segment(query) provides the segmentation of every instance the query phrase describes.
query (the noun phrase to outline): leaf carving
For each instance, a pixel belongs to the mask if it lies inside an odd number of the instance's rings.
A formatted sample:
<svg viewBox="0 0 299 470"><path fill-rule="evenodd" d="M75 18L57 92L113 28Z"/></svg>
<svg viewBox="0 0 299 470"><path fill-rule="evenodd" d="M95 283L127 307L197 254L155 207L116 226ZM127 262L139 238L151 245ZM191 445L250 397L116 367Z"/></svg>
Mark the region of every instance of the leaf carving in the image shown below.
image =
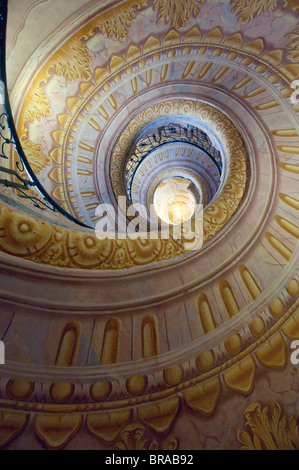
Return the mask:
<svg viewBox="0 0 299 470"><path fill-rule="evenodd" d="M171 25L178 28L182 27L190 20L191 16L197 17L200 11L200 9L205 0L182 0L178 1L174 0L154 0L154 10L159 10L158 17L158 24L162 23L163 21L167 24L171 23Z"/></svg>
<svg viewBox="0 0 299 470"><path fill-rule="evenodd" d="M256 17L260 17L263 13L267 12L272 13L277 5L277 0L231 0L231 4L234 5L232 11L237 14L240 23L247 23L252 20Z"/></svg>
<svg viewBox="0 0 299 470"><path fill-rule="evenodd" d="M298 419L294 416L288 417L282 414L281 405L276 401L271 413L267 406L263 408L259 403L252 403L245 409L244 414L246 421L246 426L250 431L238 430L237 437L240 443L243 444L242 450L294 450L299 448L299 436Z"/></svg>

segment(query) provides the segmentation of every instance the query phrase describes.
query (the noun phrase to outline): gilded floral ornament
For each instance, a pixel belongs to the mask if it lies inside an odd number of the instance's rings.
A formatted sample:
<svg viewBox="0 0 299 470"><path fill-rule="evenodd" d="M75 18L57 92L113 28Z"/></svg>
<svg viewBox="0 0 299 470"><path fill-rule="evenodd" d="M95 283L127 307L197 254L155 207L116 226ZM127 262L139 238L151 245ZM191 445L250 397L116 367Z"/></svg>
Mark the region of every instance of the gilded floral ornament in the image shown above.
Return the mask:
<svg viewBox="0 0 299 470"><path fill-rule="evenodd" d="M114 37L122 42L126 39L127 33L127 28L131 26L132 20L136 18L136 10L142 8L147 4L147 0L131 1L127 2L119 7L114 8L110 11L101 19L99 23L98 28L102 34L107 34L109 38Z"/></svg>
<svg viewBox="0 0 299 470"><path fill-rule="evenodd" d="M43 170L46 166L51 164L52 160L49 156L46 156L43 150L41 145L32 142L26 139L22 139L22 146L28 160L35 174L39 174L41 170Z"/></svg>
<svg viewBox="0 0 299 470"><path fill-rule="evenodd" d="M298 0L284 0L284 7L289 9L295 12L297 12L299 11L299 7Z"/></svg>
<svg viewBox="0 0 299 470"><path fill-rule="evenodd" d="M205 0L180 0L179 2L175 0L154 0L154 10L159 10L158 17L158 24L162 23L163 21L167 24L171 23L171 25L178 28L183 27L190 20L191 16L197 17L200 11L200 7L205 3Z"/></svg>
<svg viewBox="0 0 299 470"><path fill-rule="evenodd" d="M40 120L44 117L51 116L51 111L49 99L45 95L45 90L35 83L35 86L31 87L25 99L26 112L21 119L22 125L18 127L18 132L24 152L34 172L38 175L47 165L51 165L52 159L44 153L41 145L32 142L27 138L28 130L24 123L29 122L34 122L34 120Z"/></svg>
<svg viewBox="0 0 299 470"><path fill-rule="evenodd" d="M237 14L240 23L247 23L252 20L256 17L260 17L263 13L267 12L272 13L277 5L277 0L231 0L231 4L234 5L232 11Z"/></svg>
<svg viewBox="0 0 299 470"><path fill-rule="evenodd" d="M289 51L287 58L293 62L298 62L299 60L299 24L298 24L296 29L291 33L287 35L287 39L288 38L295 40L286 47Z"/></svg>
<svg viewBox="0 0 299 470"><path fill-rule="evenodd" d="M23 147L27 146L27 151L24 149L34 171L38 173L42 169L49 163L48 158L43 155L38 147L33 148L31 143L27 141L28 131L25 125L26 121L34 122L34 120L39 120L43 117L50 116L52 112L49 101L45 95L45 91L39 84L46 83L53 72L59 76L64 76L68 82L76 79L86 81L90 79L90 63L91 59L88 54L88 49L82 39L86 40L93 36L97 28L101 33L105 33L110 37L114 36L121 41L125 40L127 33L127 28L132 25L132 21L136 16L136 10L142 8L147 5L148 0L129 0L120 6L114 8L94 19L88 26L81 29L79 33L75 35L58 49L54 54L47 62L37 77L26 96L23 106L22 117L19 121L17 129L19 135L23 140ZM35 165L37 155L41 155L41 162Z"/></svg>
<svg viewBox="0 0 299 470"><path fill-rule="evenodd" d="M26 106L26 114L24 120L32 122L36 119L39 120L43 117L50 116L51 112L50 105L48 98L46 98L45 94L45 90L39 86L32 86L26 96L25 104Z"/></svg>
<svg viewBox="0 0 299 470"><path fill-rule="evenodd" d="M0 205L0 250L8 254L32 260L38 263L47 264L62 267L90 269L118 269L129 268L176 257L184 253L183 242L172 238L165 240L141 240L111 240L107 239L99 240L94 236L93 232L88 233L62 229L57 226L41 221L37 218L12 210L7 207Z"/></svg>
<svg viewBox="0 0 299 470"><path fill-rule="evenodd" d="M76 36L65 43L53 56L47 64L46 74L37 78L27 94L24 104L26 111L19 123L18 127L18 131L24 151L33 170L37 174L47 166L51 164L52 159L44 154L41 146L32 142L28 139L28 130L25 125L26 121L33 122L44 117L50 116L52 112L49 101L45 94L45 90L40 85L41 81L46 82L52 71L59 76L63 75L69 83L74 79L88 80L90 77L90 58L87 53L87 47Z"/></svg>
<svg viewBox="0 0 299 470"><path fill-rule="evenodd" d="M153 451L158 450L178 450L178 441L174 439L163 440L161 444L157 438L150 439L144 437L145 430L144 426L135 424L136 425L129 425L124 428L119 435L119 440L115 443L114 447L119 450L149 450Z"/></svg>
<svg viewBox="0 0 299 470"><path fill-rule="evenodd" d="M277 401L269 415L268 406L262 407L259 403L253 402L244 410L244 415L246 419L246 426L251 430L248 432L243 430L239 430L237 435L239 442L243 444L242 450L294 450L299 449L299 437L298 418L294 416L288 417L282 414L282 410L280 405Z"/></svg>
<svg viewBox="0 0 299 470"><path fill-rule="evenodd" d="M278 0L231 0L231 4L234 5L233 12L237 14L240 23L247 23L252 20L256 17L260 17L264 12L272 13L278 5ZM282 6L295 12L299 11L298 0L284 0L284 4Z"/></svg>
<svg viewBox="0 0 299 470"><path fill-rule="evenodd" d="M81 42L79 38L75 37L65 43L54 55L50 64L49 63L49 68L53 68L53 69L58 76L62 75L70 82L75 79L88 80L90 77L90 70L89 72L90 60L91 60L87 53L88 50L85 44Z"/></svg>

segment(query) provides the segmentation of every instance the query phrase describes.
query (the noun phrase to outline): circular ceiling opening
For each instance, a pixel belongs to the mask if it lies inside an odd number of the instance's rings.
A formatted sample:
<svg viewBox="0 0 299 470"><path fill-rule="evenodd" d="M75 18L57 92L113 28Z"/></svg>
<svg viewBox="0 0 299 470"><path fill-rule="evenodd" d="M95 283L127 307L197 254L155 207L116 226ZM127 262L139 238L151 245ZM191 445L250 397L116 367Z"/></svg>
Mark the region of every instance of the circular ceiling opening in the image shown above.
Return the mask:
<svg viewBox="0 0 299 470"><path fill-rule="evenodd" d="M163 165L163 153L166 148L176 147L176 161L181 160L186 160L178 167L183 168L190 166L191 156L196 154L198 158L191 165L196 165L201 166L207 163L204 173L209 173L207 177L217 181L217 187L219 186L223 167L223 162L222 155L218 147L221 147L220 143L217 138L210 130L208 135L206 126L195 118L191 119L186 116L168 116L154 121L139 133L129 151L123 170L123 179L128 199L132 204L135 200L136 188L140 186L138 183L145 170L148 175L154 170L155 164ZM154 155L160 159L156 162L151 162L151 159ZM201 174L203 171L199 167L197 172ZM169 151L165 157L169 159ZM181 155L179 150L181 146Z"/></svg>
<svg viewBox="0 0 299 470"><path fill-rule="evenodd" d="M178 225L190 219L194 215L196 200L190 188L192 186L192 182L186 178L180 177L170 177L159 183L154 193L154 207L157 214L161 221L169 225Z"/></svg>

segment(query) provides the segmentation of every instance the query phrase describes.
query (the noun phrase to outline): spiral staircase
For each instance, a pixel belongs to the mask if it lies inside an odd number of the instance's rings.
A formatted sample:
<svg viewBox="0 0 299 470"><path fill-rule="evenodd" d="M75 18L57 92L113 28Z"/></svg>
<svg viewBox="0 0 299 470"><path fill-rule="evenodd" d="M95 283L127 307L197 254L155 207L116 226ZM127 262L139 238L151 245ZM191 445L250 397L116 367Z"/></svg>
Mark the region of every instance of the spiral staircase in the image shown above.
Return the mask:
<svg viewBox="0 0 299 470"><path fill-rule="evenodd" d="M264 448L299 448L298 366L290 362L292 340L299 340L298 216L299 206L299 96L296 81L299 77L299 8L297 0L179 0L154 0L100 1L29 0L18 7L15 0L8 0L6 43L6 80L2 62L3 115L0 166L0 338L5 346L5 364L0 365L0 447L4 449L92 449L159 450ZM192 218L195 204L202 204L203 243L200 249L188 250L181 239L125 236L122 229L128 222L127 205L144 204L140 225L146 230L151 223L158 234L161 219L175 223L182 213ZM117 238L98 237L103 218L97 207L109 204L117 214ZM153 220L149 206L153 205L160 218ZM126 200L123 209L118 208L119 196ZM6 21L5 6L1 7L2 23Z"/></svg>

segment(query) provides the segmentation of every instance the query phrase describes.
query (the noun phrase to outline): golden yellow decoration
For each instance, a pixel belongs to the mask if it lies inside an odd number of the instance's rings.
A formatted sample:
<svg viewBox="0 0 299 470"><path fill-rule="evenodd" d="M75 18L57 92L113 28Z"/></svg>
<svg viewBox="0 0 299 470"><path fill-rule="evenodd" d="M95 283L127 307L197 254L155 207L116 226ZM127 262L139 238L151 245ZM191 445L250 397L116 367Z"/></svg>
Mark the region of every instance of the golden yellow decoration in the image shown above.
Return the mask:
<svg viewBox="0 0 299 470"><path fill-rule="evenodd" d="M19 212L0 204L0 251L34 261L38 263L53 265L53 266L86 269L119 269L132 267L172 258L184 253L183 241L170 238L169 240L153 240L147 239L125 240L111 239L98 240L92 231L88 232L83 232L62 228L36 218L25 213Z"/></svg>
<svg viewBox="0 0 299 470"><path fill-rule="evenodd" d="M27 94L25 99L24 104L26 111L23 118L25 123L27 121L32 122L36 119L40 121L41 117L50 116L51 112L48 99L45 95L45 90L35 83L29 90Z"/></svg>
<svg viewBox="0 0 299 470"><path fill-rule="evenodd" d="M43 223L38 219L7 208L1 207L0 210L0 245L2 250L9 254L24 257L29 257L35 253L45 249L51 238L51 234L47 225Z"/></svg>
<svg viewBox="0 0 299 470"><path fill-rule="evenodd" d="M234 5L232 11L237 13L238 18L240 23L247 23L252 20L257 16L258 17L262 15L266 11L272 14L277 5L277 0L231 0L231 4Z"/></svg>
<svg viewBox="0 0 299 470"><path fill-rule="evenodd" d="M252 20L256 17L260 17L264 12L272 13L278 5L278 0L231 0L231 4L236 6L231 10L237 14L240 23L247 23ZM284 4L282 6L295 12L299 11L299 8L297 0L284 0Z"/></svg>
<svg viewBox="0 0 299 470"><path fill-rule="evenodd" d="M26 126L27 121L32 122L51 115L51 110L49 101L45 96L45 90L41 87L41 83L47 83L53 71L59 76L63 74L68 82L76 79L87 80L90 76L89 66L90 64L90 58L87 53L87 48L80 40L79 36L74 36L56 51L36 77L29 91L26 96L23 104L17 129L24 151L33 170L37 174L48 165L52 163L52 158L44 154L40 145L33 143L27 138L28 134L28 130Z"/></svg>
<svg viewBox="0 0 299 470"><path fill-rule="evenodd" d="M112 387L110 382L104 381L102 382L98 382L92 385L90 389L90 395L93 400L98 401L104 400L106 398L110 395Z"/></svg>
<svg viewBox="0 0 299 470"><path fill-rule="evenodd" d="M147 380L146 376L135 376L130 378L129 378L126 383L126 387L128 391L131 395L141 395L145 390L147 386Z"/></svg>
<svg viewBox="0 0 299 470"><path fill-rule="evenodd" d="M37 436L44 442L48 449L53 449L58 450L63 448L72 437L80 428L82 421L82 415L79 413L58 413L56 414L39 414L35 416L34 425Z"/></svg>
<svg viewBox="0 0 299 470"><path fill-rule="evenodd" d="M167 385L172 386L179 384L181 382L183 375L183 370L181 366L168 366L163 372L163 376L164 380Z"/></svg>
<svg viewBox="0 0 299 470"><path fill-rule="evenodd" d="M251 431L238 430L237 436L240 443L243 444L242 450L294 450L299 449L299 439L298 418L294 416L288 417L282 414L281 406L277 401L269 415L268 406L262 407L259 403L253 402L244 410L244 415L246 419L246 426Z"/></svg>
<svg viewBox="0 0 299 470"><path fill-rule="evenodd" d="M284 340L280 332L278 332L272 337L257 350L256 356L260 363L269 367L279 369L283 369L286 364L286 349Z"/></svg>
<svg viewBox="0 0 299 470"><path fill-rule="evenodd" d="M0 250L8 254L31 260L38 263L62 267L86 269L122 269L170 259L185 253L184 239L176 240L170 236L169 240L165 239L154 240L150 239L109 239L99 240L92 231L80 232L80 231L63 228L11 208L0 204ZM237 207L241 199L235 195L230 196L231 187L227 184L228 190L221 194L208 208L207 215L204 215L204 241L206 241L220 229ZM234 170L238 173L238 167L242 166L241 160ZM219 199L219 207L216 206ZM243 194L241 189L239 194ZM241 182L241 173L239 177Z"/></svg>
<svg viewBox="0 0 299 470"><path fill-rule="evenodd" d="M59 403L65 402L71 398L74 392L74 384L73 384L66 382L56 382L51 385L50 390L50 395L53 400Z"/></svg>
<svg viewBox="0 0 299 470"><path fill-rule="evenodd" d="M205 416L211 416L213 413L216 407L221 390L221 383L219 377L215 377L203 383L189 389L184 393L184 400L187 405L192 409L199 412Z"/></svg>
<svg viewBox="0 0 299 470"><path fill-rule="evenodd" d="M299 10L299 5L297 0L284 0L284 4L283 5L284 7L289 9L295 12L298 12Z"/></svg>
<svg viewBox="0 0 299 470"><path fill-rule="evenodd" d="M131 0L124 3L123 5L113 8L104 14L100 19L98 23L98 27L101 33L106 34L110 37L115 37L119 40L123 42L126 38L127 34L127 28L132 25L132 20L136 18L136 9L140 9L147 5L148 0Z"/></svg>
<svg viewBox="0 0 299 470"><path fill-rule="evenodd" d="M254 385L255 372L256 368L255 363L252 357L250 355L223 373L224 383L230 388L244 395L248 395L252 392Z"/></svg>
<svg viewBox="0 0 299 470"><path fill-rule="evenodd" d="M45 96L45 90L41 87L41 83L46 84L51 76L53 72L59 76L63 75L69 83L73 80L89 80L91 75L89 69L91 60L88 54L88 50L82 39L88 39L95 34L95 29L99 29L103 33L107 33L109 37L116 36L121 42L125 39L127 32L127 27L131 25L132 20L136 17L136 9L142 8L147 4L147 0L129 0L123 4L112 9L105 13L100 15L83 28L59 48L46 63L37 75L25 99L22 107L17 129L18 134L21 139L24 150L34 172L38 174L45 166L49 164L49 157L45 157L39 148L27 140L28 130L25 125L26 121L32 122L36 119L40 120L42 116L49 116L51 112L49 101ZM36 161L41 157L41 162Z"/></svg>
<svg viewBox="0 0 299 470"><path fill-rule="evenodd" d="M280 320L264 336L260 338L245 351L239 352L238 362L230 360L211 369L214 365L209 363L208 371L192 379L173 387L152 393L146 396L137 396L133 398L108 401L104 401L114 385L102 382L92 385L91 395L93 400L99 400L98 403L83 402L58 404L29 401L27 399L34 388L34 384L22 379L8 380L7 391L12 400L0 399L1 412L0 417L0 445L4 446L10 443L14 436L22 431L27 421L27 412L37 413L34 420L36 433L49 449L62 449L78 431L84 415L86 412L86 425L89 432L105 443L123 449L152 449L156 448L168 450L175 449L177 444L176 439L161 442L160 438L148 439L143 437L144 424L159 434L168 434L178 415L182 400L191 409L207 417L214 413L221 391L221 375L224 382L228 387L247 396L253 390L255 367L253 355L267 345L263 352L266 366L275 367L276 363L270 364L268 359L277 356L277 351L281 350L280 341L282 337L278 331L282 327L285 334L291 338L298 339L298 301L284 314L285 318ZM251 438L246 431L239 431L241 437L240 442L252 445ZM253 406L248 416L254 416L258 423L260 411ZM15 399L18 399L19 415L10 409L15 406ZM141 422L132 422L136 412ZM140 387L139 393L144 394L144 387ZM254 446L258 438L253 439ZM289 324L290 330L284 327ZM272 355L269 347L273 349Z"/></svg>
<svg viewBox="0 0 299 470"><path fill-rule="evenodd" d="M26 139L22 139L22 147L31 167L35 174L39 174L41 170L43 170L46 166L50 165L52 161L51 157L47 156L43 151L41 145L32 142Z"/></svg>
<svg viewBox="0 0 299 470"><path fill-rule="evenodd" d="M289 51L287 56L290 61L298 63L299 59L299 25L297 25L297 28L291 33L286 36L288 38L293 39L293 43L292 41L288 46L286 46Z"/></svg>
<svg viewBox="0 0 299 470"><path fill-rule="evenodd" d="M86 47L80 40L88 39L94 35L97 29L101 29L110 24L111 18L118 15L122 16L122 9L131 8L135 5L138 10L147 4L146 0L131 0L124 4L114 8L96 18L82 28L69 40L58 49L37 74L25 98L20 114L17 129L19 135L26 145L26 141L28 130L25 123L51 114L51 109L41 84L46 84L53 73L64 74L68 80L81 77L82 81L91 76L88 65L90 60ZM261 56L264 48L263 40L255 40L243 46L244 40L241 33L234 34L222 41L223 36L219 26L206 34L203 41L201 31L196 27L194 27L182 37L174 30L170 31L165 37L163 43L180 46L182 42L201 42L221 45L221 48L226 47L233 48L249 55L253 55L272 66L276 67L281 63L283 56L283 50L270 51ZM28 149L28 158L34 171L38 172L47 164L50 157L56 163L61 164L61 152L56 162L52 151L46 158L42 153L40 165L36 161L38 156L37 149ZM279 75L284 75L284 79L291 82L298 76L296 64L288 64L279 70ZM150 35L143 48L143 54L154 53L154 49L161 49L161 40ZM126 61L137 61L141 49L132 44L126 54ZM124 58L120 56L112 56L110 67L112 74L118 68L125 64ZM97 69L95 73L95 83L100 87L102 80L108 78L109 73L107 69ZM78 97L70 97L68 101L68 108L71 113L75 112L78 106L83 100ZM59 187L53 195L60 204L66 202L63 188ZM80 89L84 90L83 99L93 86L92 82L86 83L82 82ZM63 119L59 124L66 129L67 123ZM206 73L211 64L206 64L202 72ZM150 84L152 71L148 70L147 75ZM172 48L169 52L173 58L176 52ZM76 102L76 106L69 106L70 101ZM71 207L65 206L67 210L72 211ZM69 121L71 116L65 115ZM120 24L125 20L120 19ZM223 49L217 49L219 53ZM136 76L133 81L136 82Z"/></svg>
<svg viewBox="0 0 299 470"><path fill-rule="evenodd" d="M282 329L283 333L289 337L291 339L299 339L299 309L297 309L297 310L292 316L285 324Z"/></svg>
<svg viewBox="0 0 299 470"><path fill-rule="evenodd" d="M27 423L29 415L26 413L18 411L13 411L7 410L9 411L2 410L0 413L0 449L12 441L15 437L23 431Z"/></svg>
<svg viewBox="0 0 299 470"><path fill-rule="evenodd" d="M19 400L24 399L26 399L30 397L34 389L34 383L27 381L29 380L23 379L13 379L8 382L6 389L7 393L10 398Z"/></svg>
<svg viewBox="0 0 299 470"><path fill-rule="evenodd" d="M183 27L185 23L189 21L192 15L196 18L200 12L200 8L205 1L206 0L182 0L178 1L174 0L154 0L154 10L159 10L158 17L158 24L162 23L163 21L167 24L171 23L171 25L177 28Z"/></svg>
<svg viewBox="0 0 299 470"><path fill-rule="evenodd" d="M87 80L90 78L90 73L89 68L91 59L88 55L88 50L85 44L84 45L77 36L75 36L69 40L53 55L48 64L49 69L53 69L55 73L59 76L63 75L67 80L69 82L76 79Z"/></svg>
<svg viewBox="0 0 299 470"><path fill-rule="evenodd" d="M179 397L171 397L164 400L155 403L142 406L138 408L138 415L142 422L143 422L150 427L155 431L161 434L167 434L170 430L173 423L177 415L179 408L179 404L180 402Z"/></svg>
<svg viewBox="0 0 299 470"><path fill-rule="evenodd" d="M184 252L181 246L174 242L154 241L98 241L92 233L68 230L16 211L4 205L0 205L0 249L7 253L37 262L62 267L85 269L122 269L171 258ZM218 367L217 372L212 370L215 366L215 357L213 351L207 351L199 356L195 365L209 377L182 384L183 368L179 365L170 366L162 372L165 384L170 387L183 386L172 391L165 389L156 403L139 405L144 397L132 397L139 406L138 413L141 420L157 432L168 433L179 411L180 398L172 396L161 401L162 396L184 390L183 398L186 405L205 416L213 415L221 390L220 373L227 387L246 395L252 392L254 384L255 368L254 355L260 364L276 368L283 368L286 361L284 337L279 333L261 338L266 326L259 316L257 321L252 320L250 329L260 341L250 352L246 351L239 362L231 361ZM107 443L114 443L116 448L124 450L174 450L178 448L177 440L163 441L144 437L145 427L141 424L128 424L132 415L131 410L113 412L88 413L87 426L91 433ZM292 417L287 421L281 414L281 409L278 403L269 419L267 408L262 409L261 405L255 403L246 408L245 415L250 432L239 431L238 436L245 448L298 448L298 434L297 419ZM37 415L35 422L37 435L51 449L62 448L79 429L82 419L81 413L57 414L48 414ZM46 75L52 70L58 75L64 75L67 80L90 80L88 51L78 35L73 42L68 42L58 50L54 62L48 61ZM215 233L228 219L227 214L233 213L242 199L246 182L246 161L244 152L244 163L235 170L236 184L225 188L218 205L212 206L205 220L205 230ZM123 41L137 9L143 7L147 1L128 2L102 15L96 26L100 32ZM24 429L28 418L26 413L5 411L0 414L0 446L5 445ZM262 1L231 0L239 10L240 21L246 22L275 7L277 0ZM38 85L28 97L28 112L24 120L31 121L49 115L51 111L43 89ZM169 15L169 11L164 11L160 20L181 27L188 21L192 14L197 17L202 0L185 1L180 4L185 13ZM280 51L267 53L262 56L265 46L264 40L254 40L244 46L243 53L261 58L275 67L280 65L284 54ZM221 30L216 28L204 36L202 41L236 49L243 47L242 33L237 33L224 41ZM42 152L42 148L24 138L22 142L29 159L36 172L42 170L50 161ZM7 393L11 399L26 400L35 388L28 380L12 379L7 386ZM75 339L69 336L61 342L61 353L56 356L60 366L72 365ZM89 387L92 400L101 401L108 397L113 387L112 383L98 382ZM57 381L50 389L51 396L59 402L71 397L72 384ZM95 85L89 82L80 85L82 99L78 97L68 99L68 110L75 113L80 105L85 106L84 100ZM147 384L146 376L133 377L126 383L128 392L132 395L144 394ZM239 308L226 282L221 291L227 313L231 316L236 315ZM295 312L283 327L284 333L291 338L299 338L299 312ZM64 129L52 134L58 146L63 143L72 116L65 114L60 116L59 123ZM243 354L239 336L235 334L226 341L227 351L233 355ZM296 39L289 47L290 51L289 60L298 61L298 29L291 38ZM171 31L164 39L163 45L177 46L181 39L177 32ZM65 406L89 409L98 406L120 406L111 403L73 403ZM52 404L25 402L18 405L24 409L39 411L45 406L57 406ZM201 42L201 34L197 27L184 35L184 41ZM126 60L119 56L114 56L109 64L111 72L124 65ZM248 289L254 299L260 294L259 288L251 283L246 269L245 276ZM131 46L125 57L127 61L136 59L141 54L137 46ZM284 314L273 301L268 310L277 320ZM157 38L150 37L147 43L148 48L159 48L161 44ZM94 77L97 86L108 75L98 70ZM298 282L294 280L288 291L290 295L298 293ZM171 0L154 0L162 15L162 5L171 4ZM284 6L296 11L296 0L288 0ZM295 74L295 68L280 69L291 76ZM154 392L144 399L157 400L159 393ZM57 165L62 153L51 156ZM91 25L86 38L96 33ZM168 65L163 68L161 79L166 77ZM191 62L184 72L187 77L191 71ZM61 183L60 173L51 173ZM212 223L216 220L218 225L214 232ZM221 53L220 48L214 50L215 56ZM131 84L135 92L137 80ZM188 18L186 4L191 8ZM122 8L123 17L116 15ZM204 68L205 74L209 69L209 65ZM220 123L225 128L229 124ZM172 48L169 53L176 54Z"/></svg>
<svg viewBox="0 0 299 470"><path fill-rule="evenodd" d="M87 415L87 429L94 435L101 440L109 443L114 441L117 437L122 428L127 424L131 416L131 412L130 408L125 410L118 410L113 412L101 413L91 413Z"/></svg>
<svg viewBox="0 0 299 470"><path fill-rule="evenodd" d="M152 450L150 451L159 450L178 450L178 443L177 439L173 438L167 440L163 440L161 444L157 438L150 439L144 437L145 429L141 424L134 424L125 427L119 434L119 440L114 444L114 448L121 450Z"/></svg>
<svg viewBox="0 0 299 470"><path fill-rule="evenodd" d="M229 118L220 111L208 104L199 101L183 99L171 99L151 106L134 117L122 132L120 137L113 148L110 167L110 174L113 190L116 197L120 196L125 194L122 177L122 170L127 154L137 134L155 119L173 115L186 115L200 119L213 129L221 139L225 147L228 164L225 183L217 198L203 211L203 217L204 243L221 229L235 212L243 199L246 187L248 166L247 165L247 151L241 135Z"/></svg>

